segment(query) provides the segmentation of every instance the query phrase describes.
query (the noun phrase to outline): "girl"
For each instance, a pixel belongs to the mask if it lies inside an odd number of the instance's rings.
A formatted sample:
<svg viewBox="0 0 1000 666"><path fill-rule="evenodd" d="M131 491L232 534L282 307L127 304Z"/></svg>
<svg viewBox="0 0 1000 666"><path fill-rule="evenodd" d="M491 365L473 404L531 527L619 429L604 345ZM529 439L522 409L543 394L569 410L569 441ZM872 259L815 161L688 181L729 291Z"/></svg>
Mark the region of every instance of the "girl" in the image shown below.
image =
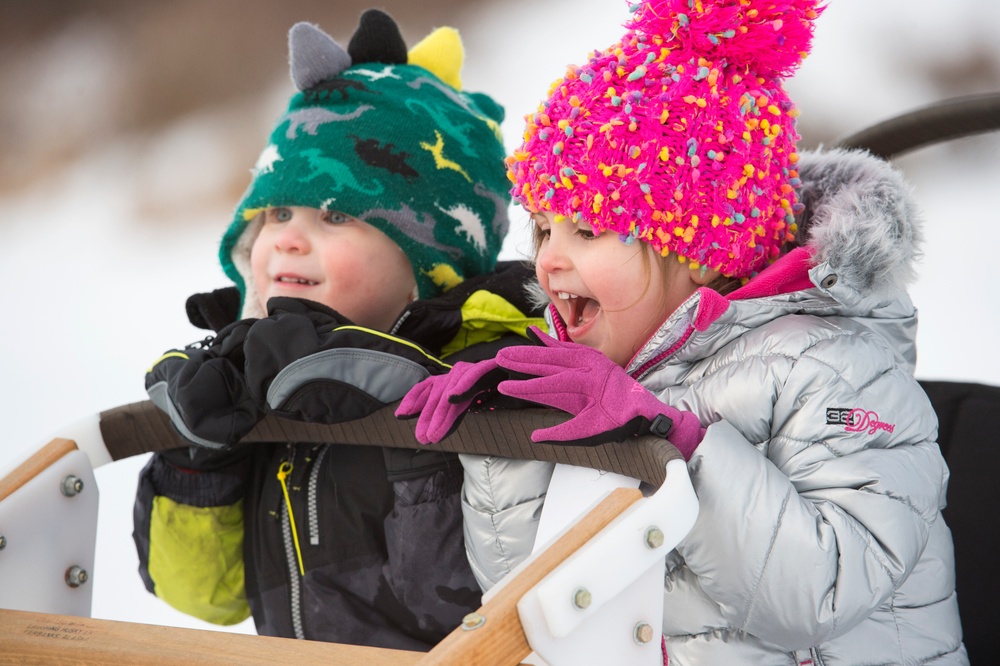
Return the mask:
<svg viewBox="0 0 1000 666"><path fill-rule="evenodd" d="M936 414L914 378L916 313L906 293L921 236L913 200L901 177L886 164L862 153L795 154L794 108L780 85L809 50L813 21L821 11L814 0L648 0L637 7L621 41L569 71L527 122L524 142L508 161L514 196L531 212L537 233L536 271L554 340L540 334L538 345L504 348L493 361L464 365L419 384L405 397L398 414L420 414L416 433L422 441L438 441L453 427L475 389L507 370L498 392L572 413L568 423L533 434L533 440L583 444L618 440L649 430L668 437L684 455L702 509L694 528L667 558L663 633L670 664L967 664L956 600L951 536L940 515L949 474L936 442ZM545 463L466 457L463 495L467 549L481 587L489 588L530 551L552 469Z"/></svg>

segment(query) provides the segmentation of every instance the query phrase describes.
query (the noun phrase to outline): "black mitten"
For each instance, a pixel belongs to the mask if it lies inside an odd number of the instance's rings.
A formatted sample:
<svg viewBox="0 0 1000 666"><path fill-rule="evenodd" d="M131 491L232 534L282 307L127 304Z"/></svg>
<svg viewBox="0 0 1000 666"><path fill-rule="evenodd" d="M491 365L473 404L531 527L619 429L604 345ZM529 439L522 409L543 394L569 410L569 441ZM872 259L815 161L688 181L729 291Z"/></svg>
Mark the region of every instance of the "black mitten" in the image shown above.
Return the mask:
<svg viewBox="0 0 1000 666"><path fill-rule="evenodd" d="M211 292L194 294L186 300L186 312L191 323L199 328L215 331L220 331L227 325L236 321L240 313L241 298L239 290L234 286L217 289Z"/></svg>
<svg viewBox="0 0 1000 666"><path fill-rule="evenodd" d="M449 366L418 345L405 339L356 325L325 305L302 299L277 297L268 301L269 316L254 323L247 334L245 344L247 385L256 402L272 413L302 421L331 424L361 418L401 398L409 388L430 375L446 373Z"/></svg>
<svg viewBox="0 0 1000 666"><path fill-rule="evenodd" d="M246 319L226 326L213 338L189 346L182 350L172 350L163 355L146 374L145 384L147 392L153 402L169 416L174 426L183 437L194 444L214 449L226 448L236 443L255 426L263 414L247 387L243 371L245 363L243 345L254 319Z"/></svg>

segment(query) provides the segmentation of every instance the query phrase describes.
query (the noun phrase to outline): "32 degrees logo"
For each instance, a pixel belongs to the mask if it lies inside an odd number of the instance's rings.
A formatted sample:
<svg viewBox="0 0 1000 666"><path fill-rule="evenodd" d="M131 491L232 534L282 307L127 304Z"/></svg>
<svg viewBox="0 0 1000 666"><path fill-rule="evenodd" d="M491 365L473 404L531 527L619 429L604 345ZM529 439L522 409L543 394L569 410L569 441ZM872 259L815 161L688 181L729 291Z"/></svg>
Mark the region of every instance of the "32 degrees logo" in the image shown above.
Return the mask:
<svg viewBox="0 0 1000 666"><path fill-rule="evenodd" d="M826 424L831 425L843 425L846 432L866 432L871 435L882 429L890 433L894 432L895 425L880 420L876 412L858 408L826 408Z"/></svg>

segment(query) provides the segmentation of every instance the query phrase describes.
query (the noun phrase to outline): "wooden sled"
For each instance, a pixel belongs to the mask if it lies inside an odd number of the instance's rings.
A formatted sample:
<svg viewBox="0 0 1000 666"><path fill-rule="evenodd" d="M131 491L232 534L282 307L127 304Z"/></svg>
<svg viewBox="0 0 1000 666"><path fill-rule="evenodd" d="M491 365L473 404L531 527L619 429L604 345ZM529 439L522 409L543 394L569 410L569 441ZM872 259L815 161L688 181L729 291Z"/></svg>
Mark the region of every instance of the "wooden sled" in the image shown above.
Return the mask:
<svg viewBox="0 0 1000 666"><path fill-rule="evenodd" d="M627 445L572 447L531 444L529 432L564 421L566 415L550 410L501 411L468 416L453 435L431 449L560 462L620 473L646 482L659 490L644 498L638 489L617 489L486 595L483 606L427 654L91 619L89 575L93 568L97 506L93 468L142 453L186 446L164 415L148 400L102 412L97 419L66 428L66 436L53 439L0 480L0 534L5 541L0 556L0 626L1 661L11 658L17 663L59 663L68 657L88 663L265 663L273 660L346 664L517 664L534 652L554 666L605 653L612 663L624 656L628 664L661 663L660 631L664 557L693 526L698 506L683 460L671 444L649 435ZM414 447L413 422L395 420L393 404L367 418L338 425L309 424L267 417L240 443L332 441L362 445ZM38 529L37 516L45 516L45 529Z"/></svg>
<svg viewBox="0 0 1000 666"><path fill-rule="evenodd" d="M422 653L89 619L97 502L93 469L130 456L183 445L164 416L147 401L105 411L89 422L76 424L11 469L0 472L0 664L104 663L165 664L293 662L303 664L518 664L534 651L552 666L569 663L661 663L659 629L663 557L686 533L696 517L697 503L683 462L669 443L648 436L626 446L562 447L530 444L530 432L565 418L545 409L471 415L436 449L558 462L622 473L659 489L645 498L638 490L617 489L487 595L482 606L429 653ZM967 649L974 662L991 663L1000 658L993 636L992 608L1000 586L994 563L1000 555L1000 544L981 529L981 509L1000 500L994 477L1000 466L994 434L1000 430L1000 387L945 382L922 382L942 420L939 441L953 472L946 516L955 539L958 588ZM863 148L886 160L923 146L1000 128L1000 93L947 100L892 119L837 141L838 147ZM391 406L366 419L330 427L267 418L243 441L323 441L415 447L411 423L394 420ZM634 571L629 580L609 580L609 571Z"/></svg>

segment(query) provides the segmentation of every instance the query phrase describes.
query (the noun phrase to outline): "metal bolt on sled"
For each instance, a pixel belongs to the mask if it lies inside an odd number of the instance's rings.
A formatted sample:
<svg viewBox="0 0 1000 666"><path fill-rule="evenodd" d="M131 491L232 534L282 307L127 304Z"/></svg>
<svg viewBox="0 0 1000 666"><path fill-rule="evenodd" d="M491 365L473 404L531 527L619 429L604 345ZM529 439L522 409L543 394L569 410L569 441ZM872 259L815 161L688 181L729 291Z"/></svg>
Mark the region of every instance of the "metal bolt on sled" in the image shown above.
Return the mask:
<svg viewBox="0 0 1000 666"><path fill-rule="evenodd" d="M82 492L84 485L83 480L74 475L69 475L62 480L61 487L62 494L69 498L77 495Z"/></svg>
<svg viewBox="0 0 1000 666"><path fill-rule="evenodd" d="M86 570L76 565L73 565L66 571L65 578L67 585L74 588L78 587L86 583L89 577Z"/></svg>
<svg viewBox="0 0 1000 666"><path fill-rule="evenodd" d="M649 643L655 636L655 632L651 625L645 622L638 622L634 628L633 637L635 642L641 645Z"/></svg>

